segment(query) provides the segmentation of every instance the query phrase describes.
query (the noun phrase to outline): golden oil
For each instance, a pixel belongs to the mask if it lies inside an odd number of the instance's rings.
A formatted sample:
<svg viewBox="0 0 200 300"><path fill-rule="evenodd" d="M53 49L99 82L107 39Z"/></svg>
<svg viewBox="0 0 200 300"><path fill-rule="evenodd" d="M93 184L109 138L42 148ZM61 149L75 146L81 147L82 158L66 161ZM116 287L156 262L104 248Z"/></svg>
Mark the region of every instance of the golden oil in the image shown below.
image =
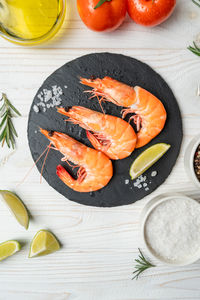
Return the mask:
<svg viewBox="0 0 200 300"><path fill-rule="evenodd" d="M59 18L62 13L63 9L63 0L0 0L0 29L5 35L13 37L20 40L31 40L40 39L51 31L57 23Z"/></svg>

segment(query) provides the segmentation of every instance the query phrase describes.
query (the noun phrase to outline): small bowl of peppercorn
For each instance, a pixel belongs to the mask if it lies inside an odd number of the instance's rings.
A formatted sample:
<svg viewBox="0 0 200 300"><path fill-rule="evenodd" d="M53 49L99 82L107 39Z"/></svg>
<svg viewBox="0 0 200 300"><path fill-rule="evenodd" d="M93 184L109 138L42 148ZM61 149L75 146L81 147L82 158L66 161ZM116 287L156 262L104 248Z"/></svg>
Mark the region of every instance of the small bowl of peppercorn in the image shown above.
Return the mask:
<svg viewBox="0 0 200 300"><path fill-rule="evenodd" d="M200 188L200 135L197 135L192 139L188 145L185 153L184 160L185 168L187 173L194 183L194 184Z"/></svg>

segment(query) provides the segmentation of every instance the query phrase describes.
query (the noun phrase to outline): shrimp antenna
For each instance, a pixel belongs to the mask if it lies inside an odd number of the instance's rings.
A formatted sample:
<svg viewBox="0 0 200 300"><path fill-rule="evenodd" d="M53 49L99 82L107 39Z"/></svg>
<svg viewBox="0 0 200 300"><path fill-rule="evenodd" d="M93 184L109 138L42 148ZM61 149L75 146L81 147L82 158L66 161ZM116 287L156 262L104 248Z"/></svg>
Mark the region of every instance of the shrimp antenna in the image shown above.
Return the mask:
<svg viewBox="0 0 200 300"><path fill-rule="evenodd" d="M43 163L42 170L43 172L44 164L45 163L50 149L54 149L55 148L51 147L51 142L45 149L35 162L30 169L26 174L20 183L17 184L17 187L24 183L27 178L30 174L33 169L44 155L46 152L47 150L47 156L46 154L45 159Z"/></svg>
<svg viewBox="0 0 200 300"><path fill-rule="evenodd" d="M102 105L102 101L104 101L103 97L100 99L98 95L95 97L97 97L99 104L103 113L105 114L105 112Z"/></svg>
<svg viewBox="0 0 200 300"><path fill-rule="evenodd" d="M48 155L51 148L51 142L47 147L47 148L46 148L47 152L45 156L41 170L40 183L41 185L42 181L42 176L44 168ZM47 149L48 148L48 150Z"/></svg>
<svg viewBox="0 0 200 300"><path fill-rule="evenodd" d="M94 90L87 90L83 92L85 93L89 93L93 95L88 99L92 99L96 97L97 97L100 107L103 113L105 114L105 112L103 108L102 103L103 102L105 101L105 98L103 94L98 92L93 89ZM99 97L102 96L101 98Z"/></svg>

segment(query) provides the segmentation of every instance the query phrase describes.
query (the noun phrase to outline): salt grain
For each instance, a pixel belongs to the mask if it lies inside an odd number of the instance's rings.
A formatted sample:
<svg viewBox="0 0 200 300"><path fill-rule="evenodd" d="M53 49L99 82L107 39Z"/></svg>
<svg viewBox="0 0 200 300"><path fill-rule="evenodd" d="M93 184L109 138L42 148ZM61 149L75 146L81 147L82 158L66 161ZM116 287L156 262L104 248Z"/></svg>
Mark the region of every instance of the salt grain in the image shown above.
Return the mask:
<svg viewBox="0 0 200 300"><path fill-rule="evenodd" d="M178 198L177 198L166 201L158 205L152 212L149 216L146 222L145 229L145 235L147 243L152 251L159 257L164 260L168 262L180 263L186 260L191 258L199 251L200 247L200 205L196 202L186 198Z"/></svg>
<svg viewBox="0 0 200 300"><path fill-rule="evenodd" d="M42 102L43 100L43 98L41 93L36 96L39 98Z"/></svg>
<svg viewBox="0 0 200 300"><path fill-rule="evenodd" d="M125 182L126 185L129 184L129 179L126 179Z"/></svg>
<svg viewBox="0 0 200 300"><path fill-rule="evenodd" d="M45 94L45 102L48 102L52 97L53 96L52 91L48 90L47 90Z"/></svg>
<svg viewBox="0 0 200 300"><path fill-rule="evenodd" d="M33 109L37 114L39 111L39 109L37 105L35 105L34 104Z"/></svg>
<svg viewBox="0 0 200 300"><path fill-rule="evenodd" d="M153 177L157 176L157 171L153 171L151 174L152 178Z"/></svg>

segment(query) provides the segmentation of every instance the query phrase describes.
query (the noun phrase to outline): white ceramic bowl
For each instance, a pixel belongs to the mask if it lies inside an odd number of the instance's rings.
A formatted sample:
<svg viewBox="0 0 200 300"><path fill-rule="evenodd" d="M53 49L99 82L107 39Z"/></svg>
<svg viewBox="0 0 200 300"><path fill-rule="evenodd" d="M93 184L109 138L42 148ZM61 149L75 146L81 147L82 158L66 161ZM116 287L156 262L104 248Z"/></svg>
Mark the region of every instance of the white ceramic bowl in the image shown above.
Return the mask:
<svg viewBox="0 0 200 300"><path fill-rule="evenodd" d="M180 199L180 201L184 199L188 199L194 203L194 201L196 205L197 201L195 200L177 193L167 193L158 196L149 201L145 206L142 211L140 219L140 227L143 244L151 255L158 260L163 263L167 265L174 266L183 266L191 264L195 262L200 259L200 250L191 257L187 259L178 262L165 260L165 259L157 255L149 246L146 240L145 233L146 223L148 218L151 213L157 206L166 201L174 199Z"/></svg>
<svg viewBox="0 0 200 300"><path fill-rule="evenodd" d="M184 163L186 172L195 185L200 188L200 182L197 177L194 170L194 156L198 146L200 143L200 135L197 135L191 140L186 149L186 151L184 157Z"/></svg>

